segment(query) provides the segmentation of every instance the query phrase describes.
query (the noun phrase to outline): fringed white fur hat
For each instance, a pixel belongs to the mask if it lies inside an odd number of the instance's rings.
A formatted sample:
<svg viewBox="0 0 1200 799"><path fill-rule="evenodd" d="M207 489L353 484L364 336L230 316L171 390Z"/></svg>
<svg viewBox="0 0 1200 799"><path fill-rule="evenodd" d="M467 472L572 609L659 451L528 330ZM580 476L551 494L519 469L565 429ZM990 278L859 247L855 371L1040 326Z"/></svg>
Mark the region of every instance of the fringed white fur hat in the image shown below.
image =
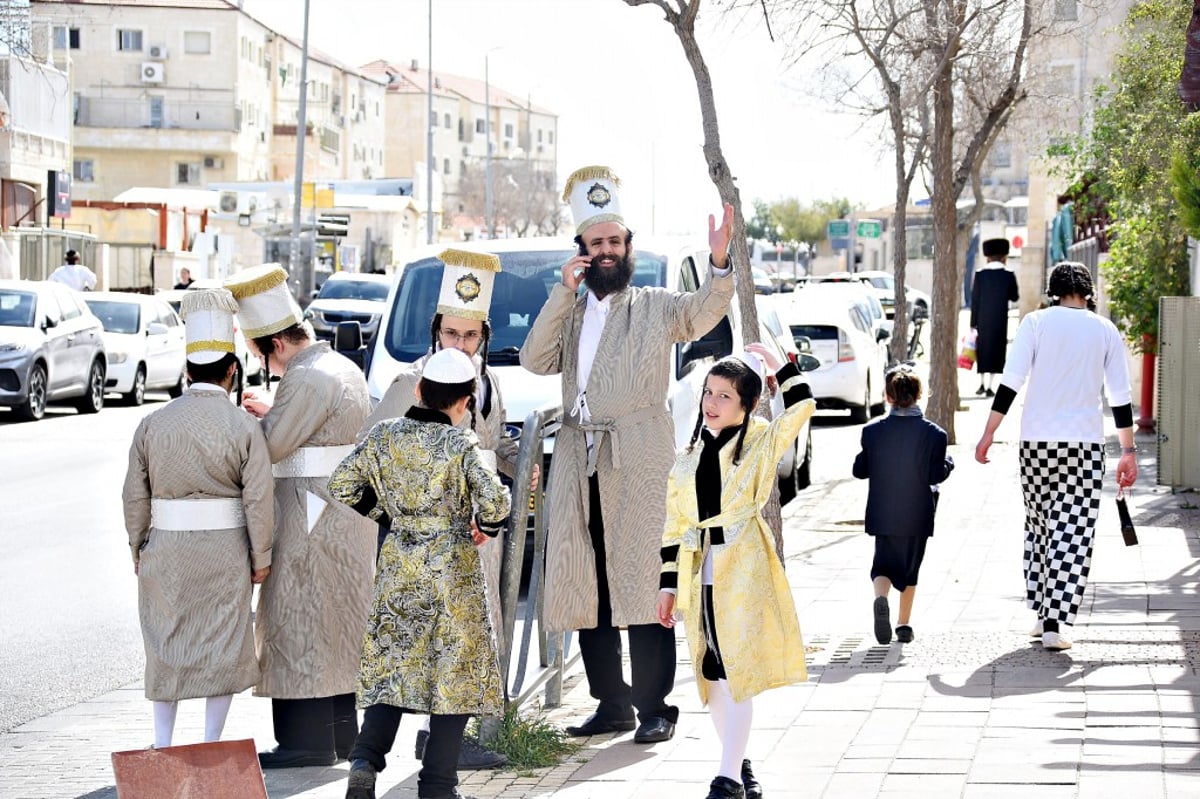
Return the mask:
<svg viewBox="0 0 1200 799"><path fill-rule="evenodd" d="M181 315L185 323L186 351L187 360L196 364L214 363L225 355L235 352L234 333L234 315L238 310L238 306L229 290L222 288L199 290L190 290L184 294L181 303Z"/></svg>
<svg viewBox="0 0 1200 799"><path fill-rule="evenodd" d="M576 227L576 234L580 235L589 227L595 224L612 221L624 226L625 222L621 212L619 193L620 180L610 168L603 166L590 166L574 171L567 180L563 195L563 201L569 204Z"/></svg>
<svg viewBox="0 0 1200 799"><path fill-rule="evenodd" d="M477 377L476 369L470 357L456 348L446 348L433 353L426 361L422 370L422 378L434 382L446 384L456 384L465 383Z"/></svg>
<svg viewBox="0 0 1200 799"><path fill-rule="evenodd" d="M454 249L447 249L438 256L445 265L436 309L436 313L482 321L488 319L496 274L501 271L500 259L494 254L470 252Z"/></svg>
<svg viewBox="0 0 1200 799"><path fill-rule="evenodd" d="M277 264L265 264L243 270L226 279L225 286L232 294L238 305L238 314L245 337L251 339L272 335L303 321L302 313L287 287L287 272Z"/></svg>

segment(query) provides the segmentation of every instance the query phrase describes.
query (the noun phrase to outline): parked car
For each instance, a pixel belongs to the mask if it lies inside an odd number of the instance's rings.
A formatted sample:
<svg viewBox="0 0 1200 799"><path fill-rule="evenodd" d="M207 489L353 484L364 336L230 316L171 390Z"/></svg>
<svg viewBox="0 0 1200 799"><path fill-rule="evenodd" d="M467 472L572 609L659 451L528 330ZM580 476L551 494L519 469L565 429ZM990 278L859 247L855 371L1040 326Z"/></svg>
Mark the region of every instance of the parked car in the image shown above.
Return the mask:
<svg viewBox="0 0 1200 799"><path fill-rule="evenodd" d="M456 246L471 251L496 253L503 268L496 278L490 314L492 329L488 360L502 386L510 430L518 433L528 413L542 405L562 401L559 375L534 375L519 365L519 351L551 288L561 281L561 266L577 252L568 240L558 237L532 237L468 242ZM420 358L430 347L430 325L440 287L442 264L437 255L445 247L435 246L416 251L404 268L400 279L391 287L381 333L375 337L367 377L372 398L380 400L403 364ZM668 402L674 421L677 446L685 446L696 421L703 378L712 362L732 352L735 340L740 345L740 317L735 296L729 315L704 337L674 346ZM709 276L707 248L687 240L637 237L634 285L693 291Z"/></svg>
<svg viewBox="0 0 1200 799"><path fill-rule="evenodd" d="M184 327L177 313L164 301L149 295L120 292L90 292L84 295L84 301L103 325L107 364L106 389L121 394L125 403L134 406L143 404L146 390L165 389L172 398L181 396L186 384L186 343Z"/></svg>
<svg viewBox="0 0 1200 799"><path fill-rule="evenodd" d="M349 321L359 322L361 329L363 341L368 347L377 333L381 319L385 310L392 278L386 275L335 272L326 279L304 313L319 338L332 341L339 323Z"/></svg>
<svg viewBox="0 0 1200 799"><path fill-rule="evenodd" d="M858 281L869 287L882 305L888 319L893 319L895 308L895 278L892 273L875 270L867 270L853 273L840 272L825 276L824 281ZM909 285L905 285L905 296L909 318L913 318L918 309L921 309L927 319L932 303L928 294Z"/></svg>
<svg viewBox="0 0 1200 799"><path fill-rule="evenodd" d="M752 268L752 278L756 294L768 295L776 293L776 287L771 277L765 270L757 268Z"/></svg>
<svg viewBox="0 0 1200 799"><path fill-rule="evenodd" d="M884 374L887 364L886 331L877 329L861 303L849 292L816 284L772 304L798 343L804 339L821 365L807 375L819 409L850 409L853 422L862 423L884 410Z"/></svg>
<svg viewBox="0 0 1200 799"><path fill-rule="evenodd" d="M47 403L71 401L80 413L97 413L103 406L106 364L102 325L83 301L83 295L55 282L45 281L1 280L0 285L0 404L12 408L20 418L32 421L42 419Z"/></svg>
<svg viewBox="0 0 1200 799"><path fill-rule="evenodd" d="M235 347L235 353L238 358L244 381L252 385L262 384L265 379L265 367L257 356L250 352L243 333L235 317L234 339ZM159 290L154 296L162 300L178 313L180 312L182 297L186 291L197 289L220 287L221 281L206 279L194 280L188 289Z"/></svg>
<svg viewBox="0 0 1200 799"><path fill-rule="evenodd" d="M790 502L798 492L811 485L812 448L811 423L806 422L801 429L794 444L785 454L777 466L777 473L781 505ZM759 341L765 346L772 350L773 354L782 361L790 361L803 370L814 368L819 364L802 359L793 341L788 339L786 348L781 339L771 329L764 317L769 314L779 321L774 309L764 313L760 307L759 312L760 333ZM772 403L772 415L783 412L782 396L778 392Z"/></svg>

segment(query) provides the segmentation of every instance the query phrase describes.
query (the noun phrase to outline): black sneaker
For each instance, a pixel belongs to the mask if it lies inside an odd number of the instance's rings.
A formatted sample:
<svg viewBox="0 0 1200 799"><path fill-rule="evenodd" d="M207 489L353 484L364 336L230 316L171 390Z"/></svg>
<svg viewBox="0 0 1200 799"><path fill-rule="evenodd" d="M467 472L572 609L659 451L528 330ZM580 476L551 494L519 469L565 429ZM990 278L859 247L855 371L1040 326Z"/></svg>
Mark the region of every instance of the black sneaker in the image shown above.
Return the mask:
<svg viewBox="0 0 1200 799"><path fill-rule="evenodd" d="M508 761L506 756L498 752L488 749L472 739L464 739L460 752L457 766L458 770L477 770L494 769L506 765Z"/></svg>
<svg viewBox="0 0 1200 799"><path fill-rule="evenodd" d="M907 625L901 625L896 627L895 633L896 635L896 640L901 643L911 643L914 639L914 634L911 626Z"/></svg>
<svg viewBox="0 0 1200 799"><path fill-rule="evenodd" d="M352 761L349 773L347 789L345 799L376 799L375 785L377 773L375 769L367 760L357 759Z"/></svg>
<svg viewBox="0 0 1200 799"><path fill-rule="evenodd" d="M990 398L995 396L995 392L991 388L987 388L985 393L986 397Z"/></svg>
<svg viewBox="0 0 1200 799"><path fill-rule="evenodd" d="M892 627L890 623L890 610L888 600L886 596L875 597L873 608L874 624L874 631L877 642L882 645L890 645L892 638Z"/></svg>

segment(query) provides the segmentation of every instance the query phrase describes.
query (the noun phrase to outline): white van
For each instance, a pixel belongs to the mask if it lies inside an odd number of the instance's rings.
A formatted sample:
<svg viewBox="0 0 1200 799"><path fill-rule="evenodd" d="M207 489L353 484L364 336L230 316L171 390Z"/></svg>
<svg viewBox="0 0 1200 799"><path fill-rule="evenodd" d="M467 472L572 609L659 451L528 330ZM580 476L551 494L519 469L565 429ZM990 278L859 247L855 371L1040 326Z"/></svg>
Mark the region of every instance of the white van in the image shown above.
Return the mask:
<svg viewBox="0 0 1200 799"><path fill-rule="evenodd" d="M519 365L519 351L552 286L561 282L561 266L577 252L574 243L562 237L533 237L456 243L454 248L497 254L503 266L494 286L490 317L492 330L488 362L501 384L510 430L516 438L528 413L549 402L562 402L560 376L536 376ZM400 280L390 289L383 326L374 340L367 378L372 399L378 403L404 363L414 362L431 347L430 323L435 311L443 269L437 256L447 245L419 249L404 266ZM696 421L702 380L712 362L733 351L735 341L740 347L741 337L736 296L729 315L700 340L678 344L673 349L668 401L675 422L676 446L685 446ZM708 248L687 240L634 236L636 262L633 285L663 287L677 291L693 291L709 277Z"/></svg>

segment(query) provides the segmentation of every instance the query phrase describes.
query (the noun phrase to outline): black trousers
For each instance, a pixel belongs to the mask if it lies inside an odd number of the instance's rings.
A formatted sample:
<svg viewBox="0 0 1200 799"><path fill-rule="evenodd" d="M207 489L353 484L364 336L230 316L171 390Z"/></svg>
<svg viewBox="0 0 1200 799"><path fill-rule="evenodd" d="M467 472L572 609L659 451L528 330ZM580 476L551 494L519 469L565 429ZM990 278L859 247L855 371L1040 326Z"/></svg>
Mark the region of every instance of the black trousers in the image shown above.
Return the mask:
<svg viewBox="0 0 1200 799"><path fill-rule="evenodd" d="M451 794L458 784L457 768L464 732L469 716L457 714L453 715L431 714L429 736L422 761L422 767L418 775L418 797L439 797ZM349 755L350 760L365 759L379 772L386 766L386 756L392 749L401 719L404 712L401 708L377 703L365 709L362 728Z"/></svg>
<svg viewBox="0 0 1200 799"><path fill-rule="evenodd" d="M598 478L593 474L589 479L589 532L595 556L598 597L597 627L578 631L580 649L592 697L599 701L598 714L609 719L631 719L635 707L641 723L660 716L675 724L678 720L679 708L666 704L666 698L674 686L676 664L674 632L657 623L629 625L627 629L630 647L631 685L624 682L621 659L622 647L619 629L613 626L606 562L603 519L600 500Z"/></svg>
<svg viewBox="0 0 1200 799"><path fill-rule="evenodd" d="M286 749L326 752L334 751L338 757L346 757L358 732L357 716L354 693L349 693L328 697L305 699L272 699L272 712L275 737L280 747Z"/></svg>

